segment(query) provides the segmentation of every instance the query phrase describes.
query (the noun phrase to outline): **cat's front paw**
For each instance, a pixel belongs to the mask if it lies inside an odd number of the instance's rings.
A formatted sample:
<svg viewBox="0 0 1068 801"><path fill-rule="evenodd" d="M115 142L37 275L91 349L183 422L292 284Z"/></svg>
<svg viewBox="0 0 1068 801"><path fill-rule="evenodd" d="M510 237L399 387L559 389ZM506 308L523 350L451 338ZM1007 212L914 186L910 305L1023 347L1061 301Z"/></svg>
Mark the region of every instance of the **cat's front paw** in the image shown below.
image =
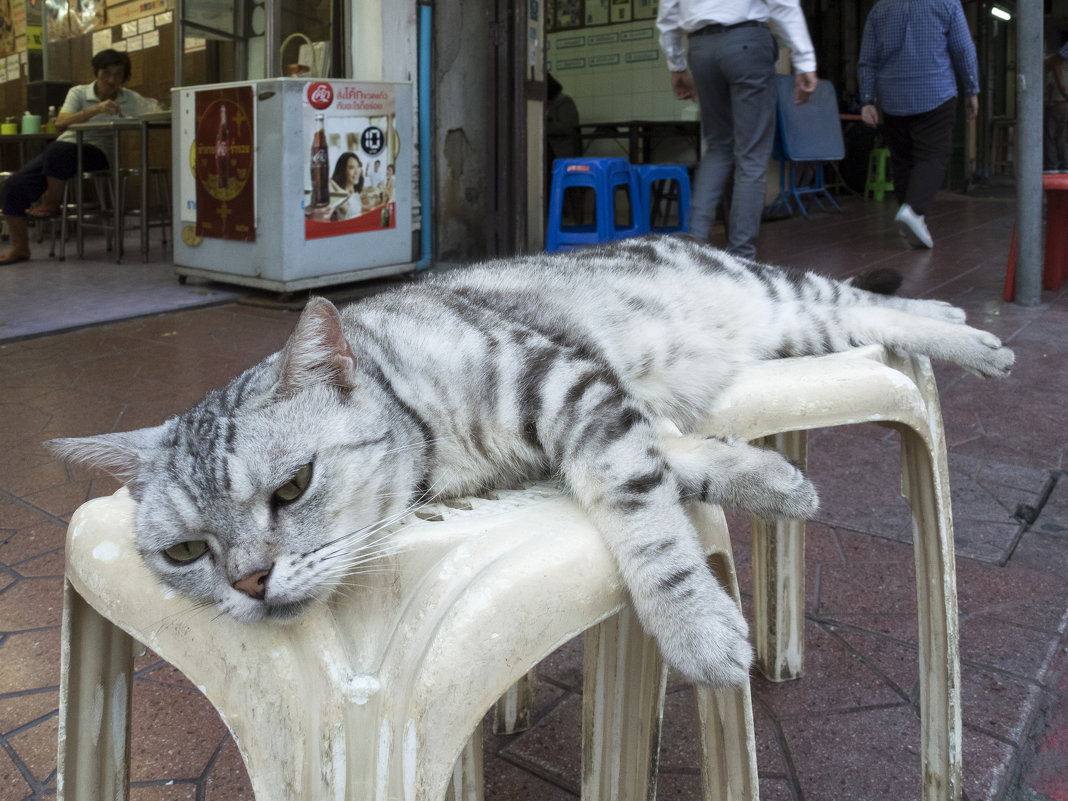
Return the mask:
<svg viewBox="0 0 1068 801"><path fill-rule="evenodd" d="M749 673L753 658L753 651L748 639L748 626L741 612L723 592L726 602L712 613L696 615L685 620L677 619L657 630L656 637L666 662L685 676L688 680L717 689L744 686L749 680Z"/></svg>

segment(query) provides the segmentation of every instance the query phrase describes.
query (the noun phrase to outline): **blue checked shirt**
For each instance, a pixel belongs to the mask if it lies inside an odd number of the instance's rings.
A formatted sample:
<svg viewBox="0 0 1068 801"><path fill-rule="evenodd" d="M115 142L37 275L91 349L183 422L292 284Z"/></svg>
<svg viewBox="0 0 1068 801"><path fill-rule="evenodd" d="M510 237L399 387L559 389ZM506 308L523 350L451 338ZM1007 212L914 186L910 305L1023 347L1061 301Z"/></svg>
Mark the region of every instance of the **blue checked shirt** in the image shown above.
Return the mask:
<svg viewBox="0 0 1068 801"><path fill-rule="evenodd" d="M866 21L858 63L858 77L861 103L865 105L878 102L884 112L896 116L906 116L927 112L957 96L956 72L967 96L979 93L978 70L976 53L959 0L881 0L872 9Z"/></svg>

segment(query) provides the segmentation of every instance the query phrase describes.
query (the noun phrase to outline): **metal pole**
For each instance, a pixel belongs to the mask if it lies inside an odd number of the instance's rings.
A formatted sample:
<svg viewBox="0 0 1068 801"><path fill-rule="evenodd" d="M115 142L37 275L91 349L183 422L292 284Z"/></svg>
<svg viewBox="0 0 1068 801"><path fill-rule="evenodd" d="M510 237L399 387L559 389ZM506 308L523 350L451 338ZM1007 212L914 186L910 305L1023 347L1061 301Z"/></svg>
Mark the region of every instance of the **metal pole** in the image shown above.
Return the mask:
<svg viewBox="0 0 1068 801"><path fill-rule="evenodd" d="M1042 244L1042 186L1043 44L1042 40L1043 20L1043 4L1035 2L1016 3L1017 63L1017 125L1016 148L1017 186L1017 254L1015 288L1016 303L1026 307L1040 304L1043 251Z"/></svg>

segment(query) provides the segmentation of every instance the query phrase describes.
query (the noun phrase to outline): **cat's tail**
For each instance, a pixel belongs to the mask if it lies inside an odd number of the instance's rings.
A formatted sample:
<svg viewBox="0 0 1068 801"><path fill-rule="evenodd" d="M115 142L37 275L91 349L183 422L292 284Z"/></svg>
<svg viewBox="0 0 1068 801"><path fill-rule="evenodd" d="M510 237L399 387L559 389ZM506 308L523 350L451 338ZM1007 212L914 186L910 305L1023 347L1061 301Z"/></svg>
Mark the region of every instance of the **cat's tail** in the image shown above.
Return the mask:
<svg viewBox="0 0 1068 801"><path fill-rule="evenodd" d="M884 268L878 268L848 278L845 282L859 289L882 295L895 295L903 280L903 276L895 270Z"/></svg>

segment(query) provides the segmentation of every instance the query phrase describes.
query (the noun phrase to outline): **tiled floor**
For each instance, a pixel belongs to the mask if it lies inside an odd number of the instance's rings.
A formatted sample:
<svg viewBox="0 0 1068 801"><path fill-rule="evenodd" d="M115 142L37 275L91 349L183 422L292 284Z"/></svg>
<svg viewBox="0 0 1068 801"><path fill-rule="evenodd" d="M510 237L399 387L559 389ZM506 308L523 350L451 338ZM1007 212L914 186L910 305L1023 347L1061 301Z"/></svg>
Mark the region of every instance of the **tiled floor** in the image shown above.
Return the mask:
<svg viewBox="0 0 1068 801"><path fill-rule="evenodd" d="M0 343L110 320L121 320L178 309L232 302L243 294L241 288L199 281L178 284L171 263L164 255L171 252L162 246L158 232L153 232L149 263L140 262L139 230L128 232L124 257L120 263L115 262L114 254L107 251L103 236L87 237L84 260L77 259L75 242L68 243L66 261L47 257L48 242L32 244L35 260L0 267Z"/></svg>
<svg viewBox="0 0 1068 801"><path fill-rule="evenodd" d="M842 275L875 266L894 267L906 276L903 293L944 298L966 307L972 322L996 332L1016 348L1018 368L1006 382L983 382L952 366L937 366L952 472L961 628L965 795L968 801L1002 801L1013 788L1022 765L1027 792L1061 801L1066 763L1056 759L1065 730L1034 728L1044 710L1062 693L1068 598L1068 485L1063 476L1068 436L1063 420L1068 377L1068 292L1044 296L1043 306L1026 309L1001 302L1000 293L1014 212L1012 201L944 195L929 223L937 244L933 252L908 250L891 232L892 206L847 199L844 212L764 225L762 257ZM79 503L116 488L113 480L56 462L38 444L44 439L157 424L281 344L296 318L292 312L231 304L164 314L0 345L0 775L0 800L38 798L55 793L59 632L65 523ZM822 492L823 509L807 533L808 611L805 678L781 685L753 679L762 798L768 801L896 801L918 797L920 781L916 630L911 535L898 487L895 435L874 426L816 432L810 439L810 472ZM132 799L143 801L248 799L252 796L235 746L210 705L174 670L149 653L137 663ZM535 727L523 735L486 738L486 796L492 799L574 799L579 783L580 645L575 641L542 665ZM699 798L697 724L687 686L669 683L658 797ZM749 542L745 522L735 519L732 536L744 593L750 584Z"/></svg>

